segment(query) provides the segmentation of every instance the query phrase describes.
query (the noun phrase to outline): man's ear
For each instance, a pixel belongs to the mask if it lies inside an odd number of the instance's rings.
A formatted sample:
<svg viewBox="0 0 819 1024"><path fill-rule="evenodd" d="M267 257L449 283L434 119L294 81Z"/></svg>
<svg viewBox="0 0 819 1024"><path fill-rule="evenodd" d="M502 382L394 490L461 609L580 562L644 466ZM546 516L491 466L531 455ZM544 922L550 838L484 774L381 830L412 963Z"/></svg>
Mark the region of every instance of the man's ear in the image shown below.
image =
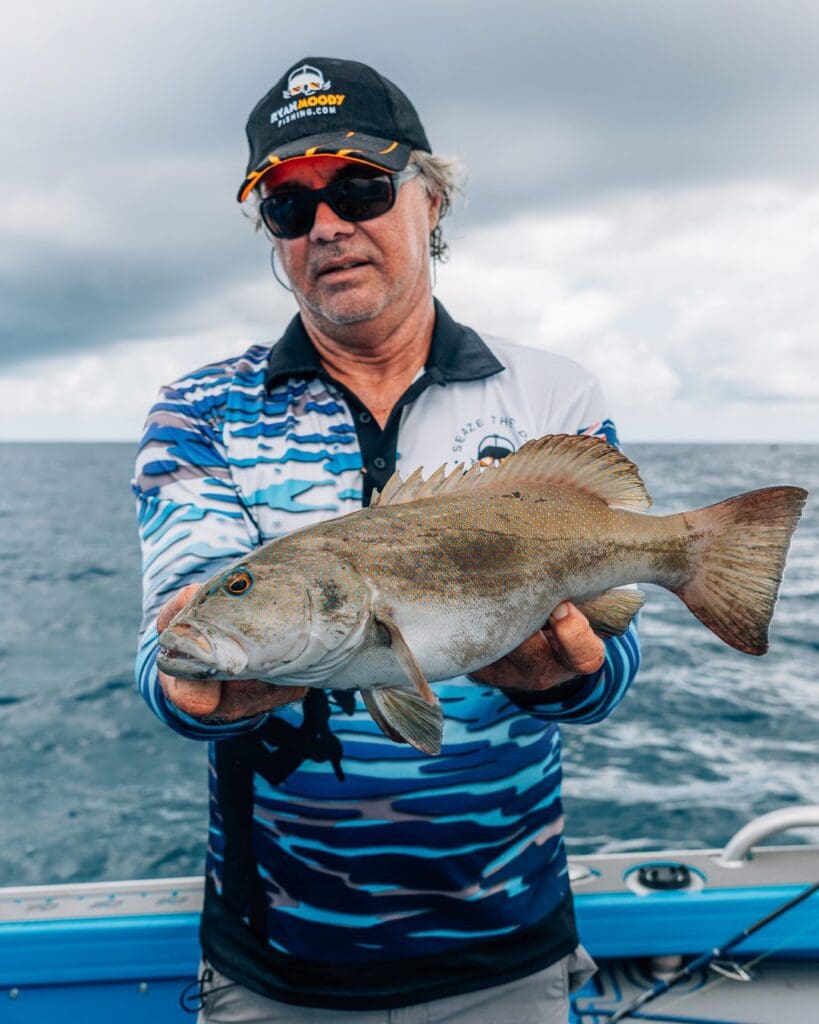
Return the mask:
<svg viewBox="0 0 819 1024"><path fill-rule="evenodd" d="M436 228L440 220L443 198L440 194L433 197L429 197L429 228L430 232Z"/></svg>

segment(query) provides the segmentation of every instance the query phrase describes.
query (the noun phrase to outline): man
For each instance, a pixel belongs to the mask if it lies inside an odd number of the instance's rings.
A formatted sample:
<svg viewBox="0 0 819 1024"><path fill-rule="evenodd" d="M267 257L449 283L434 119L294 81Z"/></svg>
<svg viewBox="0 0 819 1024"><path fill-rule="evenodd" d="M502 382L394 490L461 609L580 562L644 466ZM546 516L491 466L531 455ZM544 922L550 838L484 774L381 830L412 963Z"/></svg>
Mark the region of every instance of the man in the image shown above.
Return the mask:
<svg viewBox="0 0 819 1024"><path fill-rule="evenodd" d="M198 370L164 389L148 420L135 481L145 565L145 617L136 674L149 706L174 730L211 742L211 822L202 920L204 1021L368 1021L407 1020L565 1022L569 988L589 975L592 964L577 942L563 845L558 721L600 721L618 703L635 673L640 656L634 631L603 644L572 604L555 608L547 629L475 676L435 684L445 713L444 747L436 759L383 737L356 695L246 682L193 682L156 674L157 635L215 569L277 535L360 508L394 471L501 458L531 437L561 432L615 433L595 380L572 361L483 336L454 322L431 294L429 253L442 250L438 222L451 197L451 170L432 151L414 108L395 85L364 64L310 57L295 64L253 110L247 126L251 160L238 198L255 203L299 308L281 340Z"/></svg>

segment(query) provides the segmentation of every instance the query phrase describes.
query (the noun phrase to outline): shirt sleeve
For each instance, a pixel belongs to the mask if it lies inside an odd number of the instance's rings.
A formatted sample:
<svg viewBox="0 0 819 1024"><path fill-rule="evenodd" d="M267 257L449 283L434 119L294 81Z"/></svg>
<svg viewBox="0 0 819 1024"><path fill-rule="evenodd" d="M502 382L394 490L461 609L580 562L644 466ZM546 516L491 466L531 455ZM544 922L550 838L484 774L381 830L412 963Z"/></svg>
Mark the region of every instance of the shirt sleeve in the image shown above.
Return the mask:
<svg viewBox="0 0 819 1024"><path fill-rule="evenodd" d="M604 663L597 672L579 677L550 691L541 692L507 691L510 697L516 704L536 717L544 720L588 724L604 720L620 703L636 675L640 662L640 647L637 629L637 615L623 636L604 639L605 655ZM596 380L590 377L589 385L580 394L573 412L577 433L603 437L609 444L620 447L614 422L606 415L604 398Z"/></svg>
<svg viewBox="0 0 819 1024"><path fill-rule="evenodd" d="M263 715L228 725L206 725L183 713L166 698L158 680L156 665L158 642L156 619L159 609L176 592L189 583L203 583L221 567L252 550L259 544L259 533L239 497L221 438L217 397L200 382L189 391L179 386L164 388L148 417L139 449L132 488L136 496L138 527L142 553L143 589L143 613L136 663L136 680L140 692L155 714L174 730L193 739L225 739L259 726L267 716Z"/></svg>

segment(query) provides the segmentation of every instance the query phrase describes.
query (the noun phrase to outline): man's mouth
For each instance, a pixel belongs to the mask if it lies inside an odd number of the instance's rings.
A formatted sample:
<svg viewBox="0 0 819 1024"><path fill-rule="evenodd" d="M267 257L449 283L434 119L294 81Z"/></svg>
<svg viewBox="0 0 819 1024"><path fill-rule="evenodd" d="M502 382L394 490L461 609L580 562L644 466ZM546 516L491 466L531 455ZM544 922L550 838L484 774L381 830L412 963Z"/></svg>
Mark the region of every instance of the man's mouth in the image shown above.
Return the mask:
<svg viewBox="0 0 819 1024"><path fill-rule="evenodd" d="M315 273L316 278L320 278L337 275L368 265L369 261L360 259L349 258L342 260L336 260L323 264Z"/></svg>

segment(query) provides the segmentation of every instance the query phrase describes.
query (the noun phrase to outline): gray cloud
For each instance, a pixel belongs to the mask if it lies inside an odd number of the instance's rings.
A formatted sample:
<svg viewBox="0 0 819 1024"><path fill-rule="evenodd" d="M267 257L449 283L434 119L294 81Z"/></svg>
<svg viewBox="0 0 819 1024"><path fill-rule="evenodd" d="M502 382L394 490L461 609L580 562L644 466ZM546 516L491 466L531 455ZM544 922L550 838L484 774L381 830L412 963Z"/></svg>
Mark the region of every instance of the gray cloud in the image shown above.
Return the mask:
<svg viewBox="0 0 819 1024"><path fill-rule="evenodd" d="M84 0L67 10L47 1L9 15L0 60L8 80L0 93L0 117L7 127L0 184L8 202L0 202L0 363L96 347L118 340L196 328L197 307L240 282L267 277L262 246L253 244L232 200L246 161L242 126L252 105L290 63L307 54L346 56L372 63L407 90L420 110L436 149L463 155L469 170L470 206L460 224L477 226L525 212L577 207L615 191L636 192L693 183L758 179L799 184L814 181L819 167L815 125L819 99L819 11L810 3L610 3L416 3L400 9L379 2L313 3L302 9L245 0L208 11L186 0L158 10L134 3L111 5Z"/></svg>

